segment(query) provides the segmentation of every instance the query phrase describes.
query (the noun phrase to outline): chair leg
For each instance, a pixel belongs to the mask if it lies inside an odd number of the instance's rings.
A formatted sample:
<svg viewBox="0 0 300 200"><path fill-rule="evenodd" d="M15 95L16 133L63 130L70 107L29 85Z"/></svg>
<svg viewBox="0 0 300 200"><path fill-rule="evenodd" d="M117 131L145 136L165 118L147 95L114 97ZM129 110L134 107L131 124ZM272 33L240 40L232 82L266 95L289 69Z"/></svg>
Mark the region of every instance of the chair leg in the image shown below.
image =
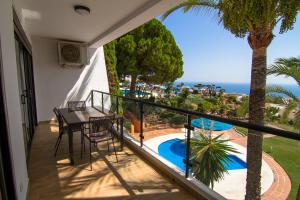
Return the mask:
<svg viewBox="0 0 300 200"><path fill-rule="evenodd" d="M91 142L89 142L89 146L90 156L90 166L92 172L92 159L91 146Z"/></svg>
<svg viewBox="0 0 300 200"><path fill-rule="evenodd" d="M86 147L85 143L86 143L84 138L83 143L83 150L84 154L86 151L85 150L85 145Z"/></svg>
<svg viewBox="0 0 300 200"><path fill-rule="evenodd" d="M57 140L57 143L54 155L55 158L58 150L58 148L62 138L62 135L60 135Z"/></svg>
<svg viewBox="0 0 300 200"><path fill-rule="evenodd" d="M81 160L83 156L83 149L84 137L82 133L81 136Z"/></svg>
<svg viewBox="0 0 300 200"><path fill-rule="evenodd" d="M107 140L107 142L108 154L110 152L109 145L109 140Z"/></svg>
<svg viewBox="0 0 300 200"><path fill-rule="evenodd" d="M57 146L59 142L60 137L61 137L62 134L59 130L59 136L56 141L54 148L56 149Z"/></svg>
<svg viewBox="0 0 300 200"><path fill-rule="evenodd" d="M115 156L118 163L118 159L116 150L114 142L114 138L112 136L112 141L113 147L115 154Z"/></svg>
<svg viewBox="0 0 300 200"><path fill-rule="evenodd" d="M56 149L58 142L60 137L58 137L55 144L54 149Z"/></svg>

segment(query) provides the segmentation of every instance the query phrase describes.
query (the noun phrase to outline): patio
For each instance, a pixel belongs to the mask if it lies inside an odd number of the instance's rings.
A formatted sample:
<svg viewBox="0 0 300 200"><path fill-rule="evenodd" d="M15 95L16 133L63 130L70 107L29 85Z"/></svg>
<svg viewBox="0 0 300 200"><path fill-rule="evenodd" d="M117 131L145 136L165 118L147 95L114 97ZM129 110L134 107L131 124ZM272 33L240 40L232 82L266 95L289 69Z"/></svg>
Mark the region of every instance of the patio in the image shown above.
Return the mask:
<svg viewBox="0 0 300 200"><path fill-rule="evenodd" d="M67 134L64 135L56 157L53 156L55 142L58 135L58 128L56 123L50 122L43 122L38 125L32 146L28 168L30 181L29 200L44 199L101 199L105 200L130 199L196 199L188 193L188 192L154 169L147 163L126 147L122 152L118 152L119 161L117 164L113 154L108 155L106 146L98 146L98 153L94 148L93 159L93 171L90 171L87 151L82 161L80 158L80 134L74 134L74 150L75 166L70 166L68 158Z"/></svg>

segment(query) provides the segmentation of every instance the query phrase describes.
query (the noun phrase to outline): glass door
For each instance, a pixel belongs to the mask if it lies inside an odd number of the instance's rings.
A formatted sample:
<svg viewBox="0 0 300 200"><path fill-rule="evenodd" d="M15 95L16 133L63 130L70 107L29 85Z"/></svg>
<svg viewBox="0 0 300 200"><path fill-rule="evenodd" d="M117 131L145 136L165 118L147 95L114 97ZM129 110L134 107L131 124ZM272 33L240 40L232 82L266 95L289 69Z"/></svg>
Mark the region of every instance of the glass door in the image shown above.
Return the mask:
<svg viewBox="0 0 300 200"><path fill-rule="evenodd" d="M18 80L19 92L21 103L22 121L23 134L25 143L25 151L27 156L28 151L27 149L28 139L29 125L27 115L28 115L26 107L26 89L25 85L24 68L24 63L22 57L22 50L21 50L19 42L17 40L15 41L16 51L17 68L18 72Z"/></svg>
<svg viewBox="0 0 300 200"><path fill-rule="evenodd" d="M17 36L15 36L16 58L17 62L18 78L19 94L21 106L22 117L23 137L24 135L25 149L26 155L28 156L34 132L34 128L36 124L35 109L34 83L33 81L32 58L30 54L23 45L20 41Z"/></svg>

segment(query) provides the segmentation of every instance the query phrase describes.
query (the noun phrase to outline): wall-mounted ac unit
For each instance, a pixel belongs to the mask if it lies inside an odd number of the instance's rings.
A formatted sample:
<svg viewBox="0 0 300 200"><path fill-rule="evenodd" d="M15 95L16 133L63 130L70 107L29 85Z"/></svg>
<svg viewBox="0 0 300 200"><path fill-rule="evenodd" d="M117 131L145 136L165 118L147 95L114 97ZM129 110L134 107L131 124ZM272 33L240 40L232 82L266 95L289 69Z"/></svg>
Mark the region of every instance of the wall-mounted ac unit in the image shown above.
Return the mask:
<svg viewBox="0 0 300 200"><path fill-rule="evenodd" d="M87 55L87 47L85 44L81 43L65 41L58 41L58 52L59 64L65 66L73 66L82 67L89 64L88 62Z"/></svg>

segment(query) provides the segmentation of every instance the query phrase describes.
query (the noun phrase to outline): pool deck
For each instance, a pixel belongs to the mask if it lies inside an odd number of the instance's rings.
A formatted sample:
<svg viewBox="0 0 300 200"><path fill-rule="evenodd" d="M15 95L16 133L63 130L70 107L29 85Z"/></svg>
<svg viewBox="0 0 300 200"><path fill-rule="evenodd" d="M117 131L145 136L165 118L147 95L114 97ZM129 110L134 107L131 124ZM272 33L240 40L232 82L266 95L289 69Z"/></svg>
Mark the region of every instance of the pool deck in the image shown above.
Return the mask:
<svg viewBox="0 0 300 200"><path fill-rule="evenodd" d="M271 169L273 173L273 180L272 184L267 191L263 193L262 198L264 200L275 200L273 199L283 200L287 199L288 196L291 189L291 183L289 178L287 174L284 170L272 157L265 153L263 153L263 159ZM232 129L224 131L213 132L213 134L221 134L228 135L228 136L231 141L232 142L245 148L247 147L247 137L241 136L242 135L236 133L235 129ZM169 129L164 129L160 130L145 132L145 142L156 137L163 136L165 136L169 134L180 133L182 134L183 132L181 128L167 128Z"/></svg>
<svg viewBox="0 0 300 200"><path fill-rule="evenodd" d="M144 141L146 141L153 138L164 135L167 135L171 133L180 133L182 132L182 128L168 128L164 129L160 129L158 130L148 131L144 132ZM140 133L133 133L135 134L130 133L131 136L136 139L139 140L140 136Z"/></svg>

